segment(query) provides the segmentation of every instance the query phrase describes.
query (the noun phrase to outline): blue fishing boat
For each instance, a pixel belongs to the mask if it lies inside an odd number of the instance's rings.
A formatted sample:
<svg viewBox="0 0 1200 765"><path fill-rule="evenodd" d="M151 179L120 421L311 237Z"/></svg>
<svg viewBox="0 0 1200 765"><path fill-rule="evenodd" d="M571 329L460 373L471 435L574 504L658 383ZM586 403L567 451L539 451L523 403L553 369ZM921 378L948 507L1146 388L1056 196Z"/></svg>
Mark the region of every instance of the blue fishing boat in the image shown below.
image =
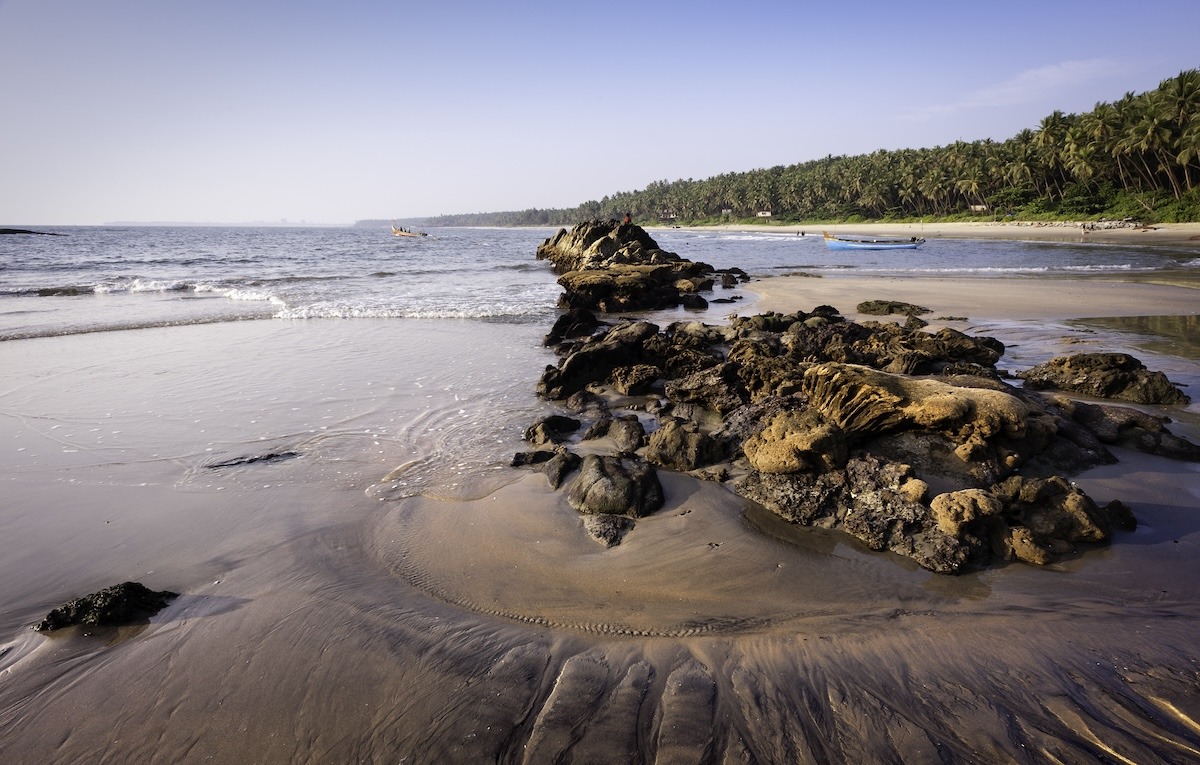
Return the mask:
<svg viewBox="0 0 1200 765"><path fill-rule="evenodd" d="M914 249L925 242L924 238L912 237L908 239L888 238L854 238L840 237L823 232L824 240L828 249L872 249L876 250L893 249Z"/></svg>

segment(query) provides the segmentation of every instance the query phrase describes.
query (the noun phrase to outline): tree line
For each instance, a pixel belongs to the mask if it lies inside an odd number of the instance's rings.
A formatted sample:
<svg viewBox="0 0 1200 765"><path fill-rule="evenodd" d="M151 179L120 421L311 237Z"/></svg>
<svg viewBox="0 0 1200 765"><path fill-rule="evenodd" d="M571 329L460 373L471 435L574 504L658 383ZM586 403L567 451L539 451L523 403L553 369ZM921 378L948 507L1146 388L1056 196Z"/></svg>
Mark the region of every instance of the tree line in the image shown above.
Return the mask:
<svg viewBox="0 0 1200 765"><path fill-rule="evenodd" d="M547 209L440 216L424 220L425 225L470 226L510 226L571 225L582 220L618 218L630 211L636 221L698 224L764 218L785 222L944 219L1011 216L1021 219L1127 217L1154 222L1200 221L1200 70L1192 69L1162 81L1157 89L1101 104L1082 114L1051 113L1037 125L999 143L989 139L924 149L881 150L865 155L833 156L797 164L720 175L702 180L655 181L640 191L621 192L568 209Z"/></svg>

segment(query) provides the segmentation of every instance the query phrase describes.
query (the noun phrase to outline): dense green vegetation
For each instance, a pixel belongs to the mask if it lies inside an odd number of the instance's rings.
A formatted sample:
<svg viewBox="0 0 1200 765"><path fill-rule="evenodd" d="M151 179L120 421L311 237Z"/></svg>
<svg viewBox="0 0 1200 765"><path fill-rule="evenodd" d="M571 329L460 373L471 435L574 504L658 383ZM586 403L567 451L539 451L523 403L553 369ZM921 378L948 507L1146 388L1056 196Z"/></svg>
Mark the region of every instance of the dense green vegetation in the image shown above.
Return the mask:
<svg viewBox="0 0 1200 765"><path fill-rule="evenodd" d="M570 225L581 220L618 217L631 210L636 221L696 224L762 220L759 213L770 212L772 222L900 221L918 219L989 219L1008 215L1025 220L1131 218L1152 222L1200 221L1200 70L1188 70L1162 82L1157 89L1104 103L1081 115L1056 111L1043 119L1036 130L1026 129L1006 141L957 142L943 147L874 152L868 155L827 157L799 164L725 174L704 180L655 181L641 191L623 192L570 209L441 216L425 220L426 225Z"/></svg>

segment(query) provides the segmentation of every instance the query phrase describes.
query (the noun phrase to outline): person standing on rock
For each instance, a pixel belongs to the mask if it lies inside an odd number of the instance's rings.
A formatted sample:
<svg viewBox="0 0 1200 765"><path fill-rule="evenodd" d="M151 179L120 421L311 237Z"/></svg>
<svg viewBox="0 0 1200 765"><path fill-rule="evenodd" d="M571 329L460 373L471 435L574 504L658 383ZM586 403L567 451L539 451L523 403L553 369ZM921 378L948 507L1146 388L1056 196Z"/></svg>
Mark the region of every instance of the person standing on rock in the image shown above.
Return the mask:
<svg viewBox="0 0 1200 765"><path fill-rule="evenodd" d="M631 224L632 221L631 216L631 212L627 212L624 217L622 223L626 225Z"/></svg>

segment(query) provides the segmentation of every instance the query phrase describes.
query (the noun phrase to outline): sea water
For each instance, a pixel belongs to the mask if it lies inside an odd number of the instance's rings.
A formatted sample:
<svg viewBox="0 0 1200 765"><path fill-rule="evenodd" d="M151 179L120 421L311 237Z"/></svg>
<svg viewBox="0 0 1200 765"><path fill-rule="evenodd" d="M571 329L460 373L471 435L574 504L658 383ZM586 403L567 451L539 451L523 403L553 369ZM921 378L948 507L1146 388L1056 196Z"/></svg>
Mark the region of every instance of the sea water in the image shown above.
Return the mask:
<svg viewBox="0 0 1200 765"><path fill-rule="evenodd" d="M434 319L547 324L553 320L559 288L548 265L533 258L537 245L555 232L549 228L495 229L436 228L426 237L392 237L386 228L176 227L46 227L57 236L9 235L0 237L0 340L162 326L257 319ZM1031 276L1109 273L1149 273L1161 270L1200 269L1194 249L939 239L913 251L827 251L819 236L669 229L652 232L662 248L720 268L740 267L756 278L801 270L818 275Z"/></svg>
<svg viewBox="0 0 1200 765"><path fill-rule="evenodd" d="M97 440L104 428L71 428L76 438L55 460L109 459L117 444L141 456L151 436L132 425L151 411L177 429L196 426L186 469L264 449L329 452L341 461L357 450L364 456L363 477L380 497L404 496L500 467L522 445L523 428L546 408L532 394L542 367L558 362L540 341L554 320L560 288L548 263L535 259L536 248L557 229L433 228L426 237L393 237L387 228L307 227L47 227L48 235L0 235L0 355L9 389L0 399L0 413L21 424L0 456L0 467L31 467L46 449L31 442L64 434L65 423L95 419L83 411L46 426L54 386L86 384L107 419L124 413L124 433ZM937 239L914 251L827 251L819 235L660 229L651 233L666 250L720 268L741 268L754 279L799 271L832 278L839 275L1016 277L1193 270L1200 266L1193 249ZM1043 362L1061 337L1080 329L1016 323L978 328L1013 346L1006 364ZM661 323L682 318L720 323L732 312L753 313L753 292L739 288L710 294L736 302L697 312L680 309L647 315ZM158 402L124 401L151 380ZM1114 334L1131 331L1128 324L1098 329Z"/></svg>

